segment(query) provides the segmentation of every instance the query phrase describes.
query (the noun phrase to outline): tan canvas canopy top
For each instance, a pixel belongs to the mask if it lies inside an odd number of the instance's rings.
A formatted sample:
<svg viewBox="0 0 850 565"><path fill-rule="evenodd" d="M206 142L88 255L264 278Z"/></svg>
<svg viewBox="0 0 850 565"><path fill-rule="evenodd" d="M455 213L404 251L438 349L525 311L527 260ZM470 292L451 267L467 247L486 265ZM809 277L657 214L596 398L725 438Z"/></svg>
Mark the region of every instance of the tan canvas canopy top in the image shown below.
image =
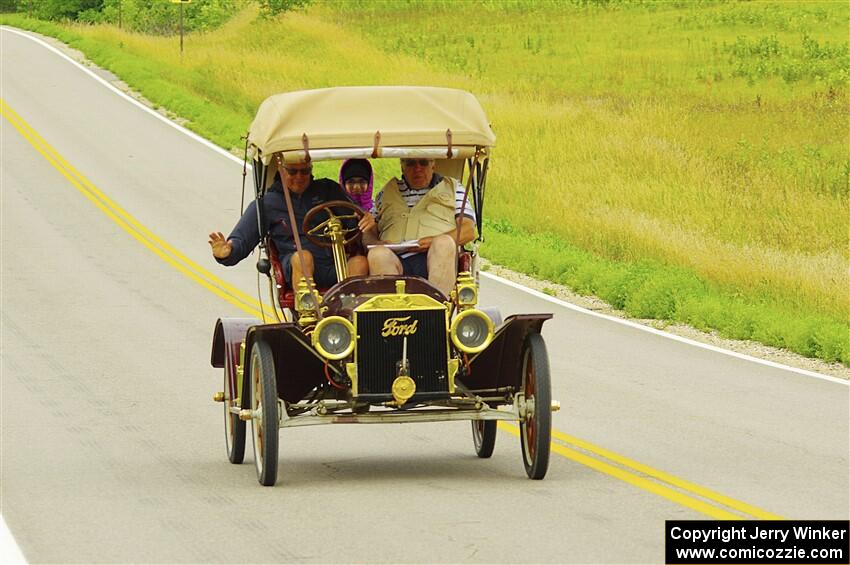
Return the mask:
<svg viewBox="0 0 850 565"><path fill-rule="evenodd" d="M462 90L434 87L376 86L372 87L340 87L284 93L271 96L262 103L250 127L249 140L253 155L267 164L274 153L282 152L286 162L297 162L358 157L420 157L458 159L472 156L476 150L483 151L495 144L495 136L479 103L473 95Z"/></svg>

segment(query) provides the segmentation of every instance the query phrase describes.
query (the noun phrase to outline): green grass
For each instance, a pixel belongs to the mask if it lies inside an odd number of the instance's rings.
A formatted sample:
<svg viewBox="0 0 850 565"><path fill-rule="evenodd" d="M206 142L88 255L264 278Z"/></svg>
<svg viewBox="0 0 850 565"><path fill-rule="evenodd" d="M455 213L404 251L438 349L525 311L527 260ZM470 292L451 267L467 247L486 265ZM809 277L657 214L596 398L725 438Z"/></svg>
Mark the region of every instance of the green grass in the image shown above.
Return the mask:
<svg viewBox="0 0 850 565"><path fill-rule="evenodd" d="M459 11L452 3L388 2L329 4L324 17L358 27L388 53L404 53L470 76L475 92L481 93L499 138L499 159L491 177L494 196L490 211L534 233L544 223L547 230L602 256L630 261L649 258L694 269L701 276L745 292L760 292L766 284L781 300L845 319L850 302L847 290L847 208L849 160L847 153L848 5L833 3L688 3L600 9L563 9L563 3L491 2L490 9ZM417 4L429 5L429 19L471 16L480 32L473 36L461 28L430 30ZM514 159L506 167L504 154Z"/></svg>
<svg viewBox="0 0 850 565"><path fill-rule="evenodd" d="M489 221L486 225L488 235L481 253L494 263L505 265L538 278L549 280L569 287L579 294L596 296L630 316L682 322L704 331L717 331L722 337L756 341L773 346L788 349L809 357L848 364L850 353L846 323L816 314L803 314L778 305L767 296L759 298L737 295L702 280L691 270L647 260L631 263L605 259L569 244L559 237L544 233L531 233L519 231L507 221ZM551 289L544 288L543 293L554 294Z"/></svg>
<svg viewBox="0 0 850 565"><path fill-rule="evenodd" d="M608 8L559 2L485 1L480 3L421 1L318 2L308 11L264 22L249 8L216 32L188 36L185 57L179 58L176 39L141 36L106 26L50 26L3 15L3 21L60 37L117 74L156 103L189 120L191 128L227 148L237 147L257 105L269 94L285 90L359 84L433 84L469 89L481 99L499 139L488 183L486 256L506 266L541 276L599 296L633 315L682 321L732 337L754 339L809 355L850 364L848 325L848 89L847 3L729 2L612 3ZM397 173L397 163L379 162L378 179ZM335 163L321 165L318 172L335 178Z"/></svg>

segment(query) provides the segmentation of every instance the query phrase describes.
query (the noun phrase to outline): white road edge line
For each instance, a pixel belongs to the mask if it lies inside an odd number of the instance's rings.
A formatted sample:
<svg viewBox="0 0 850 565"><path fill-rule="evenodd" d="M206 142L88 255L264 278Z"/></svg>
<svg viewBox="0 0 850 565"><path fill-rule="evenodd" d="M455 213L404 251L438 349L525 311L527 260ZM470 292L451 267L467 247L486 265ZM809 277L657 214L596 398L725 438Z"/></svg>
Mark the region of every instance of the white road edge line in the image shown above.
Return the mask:
<svg viewBox="0 0 850 565"><path fill-rule="evenodd" d="M694 346L763 365L833 382L850 387L850 381L827 375L761 359L679 336L627 320L595 312L561 300L486 272L481 271L481 275L569 309L604 319ZM230 159L238 164L242 164L242 160L188 129L174 122L125 93L80 63L41 39L23 31L5 26L0 26L0 29L25 37L43 46L79 68L101 84L139 108L216 152Z"/></svg>
<svg viewBox="0 0 850 565"><path fill-rule="evenodd" d="M26 564L27 562L24 557L11 532L6 524L5 520L0 514L0 563L5 564Z"/></svg>
<svg viewBox="0 0 850 565"><path fill-rule="evenodd" d="M148 113L207 147L241 165L243 161L232 154L195 133L171 120L127 94L88 68L43 40L24 31L6 26L0 26L0 29L25 37L41 45L77 67L116 94Z"/></svg>
<svg viewBox="0 0 850 565"><path fill-rule="evenodd" d="M590 310L553 297L539 291L525 287L514 282L484 271L479 271L479 275L508 286L522 290L536 297L553 303L565 308L627 326L690 345L763 365L833 382L850 387L850 381L831 376L754 357L690 339L647 326L628 320Z"/></svg>

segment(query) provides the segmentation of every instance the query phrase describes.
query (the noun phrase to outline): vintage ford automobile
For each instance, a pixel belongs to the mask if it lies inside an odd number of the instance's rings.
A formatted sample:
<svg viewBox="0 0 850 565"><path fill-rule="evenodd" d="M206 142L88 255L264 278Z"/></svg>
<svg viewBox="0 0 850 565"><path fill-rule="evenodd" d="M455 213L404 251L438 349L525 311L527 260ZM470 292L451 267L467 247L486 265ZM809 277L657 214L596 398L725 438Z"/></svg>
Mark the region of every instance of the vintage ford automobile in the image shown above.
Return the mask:
<svg viewBox="0 0 850 565"><path fill-rule="evenodd" d="M340 87L273 95L262 103L250 128L245 159L252 161L255 197L262 200L279 165L351 158L435 158L438 172L461 180L477 216L477 240L459 252L457 283L447 296L423 278L404 276L363 276L346 278L345 247L358 237L350 222L364 212L348 202L336 201L315 207L305 218L305 236L332 248L339 284L324 290L302 281L296 288L286 288L271 238L262 238L257 269L268 277L273 306L269 323L257 319L221 318L215 325L211 365L223 369L223 390L213 398L223 404L227 455L231 463L242 463L249 421L259 483L272 486L277 480L279 428L309 425L470 420L475 451L483 459L493 454L498 420L519 422L524 469L531 479L542 479L547 471L550 449L551 412L560 406L551 400L548 358L540 327L552 314L513 315L503 321L497 309L478 306L477 245L481 237L485 182L495 136L477 99L465 91L428 87Z"/></svg>

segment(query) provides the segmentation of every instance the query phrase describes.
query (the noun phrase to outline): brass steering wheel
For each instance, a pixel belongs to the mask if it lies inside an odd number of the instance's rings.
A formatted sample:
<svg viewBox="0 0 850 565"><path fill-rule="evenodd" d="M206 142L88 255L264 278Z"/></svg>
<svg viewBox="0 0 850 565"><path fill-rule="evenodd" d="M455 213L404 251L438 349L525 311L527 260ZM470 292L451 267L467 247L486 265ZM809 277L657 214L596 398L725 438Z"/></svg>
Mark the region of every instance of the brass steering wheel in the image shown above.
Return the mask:
<svg viewBox="0 0 850 565"><path fill-rule="evenodd" d="M358 220L366 214L360 207L348 201L338 200L319 204L308 211L303 220L302 229L307 239L319 247L333 247L336 238L345 246L362 236L359 227L345 228L343 222L347 220ZM323 211L329 218L310 228L312 220ZM333 208L344 208L351 212L346 214L337 214Z"/></svg>

